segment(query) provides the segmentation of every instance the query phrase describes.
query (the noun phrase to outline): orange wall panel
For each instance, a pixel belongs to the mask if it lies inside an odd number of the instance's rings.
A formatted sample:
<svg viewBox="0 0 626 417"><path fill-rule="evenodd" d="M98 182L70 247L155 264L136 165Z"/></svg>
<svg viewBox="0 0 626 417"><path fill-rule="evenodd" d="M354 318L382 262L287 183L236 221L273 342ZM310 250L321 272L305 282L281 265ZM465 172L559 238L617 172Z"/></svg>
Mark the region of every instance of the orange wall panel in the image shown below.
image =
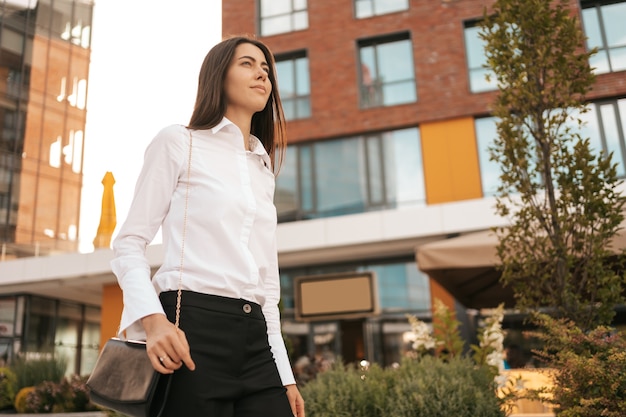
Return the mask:
<svg viewBox="0 0 626 417"><path fill-rule="evenodd" d="M106 340L117 335L120 320L123 306L123 295L121 290L117 283L103 286L101 312L100 344L102 348Z"/></svg>
<svg viewBox="0 0 626 417"><path fill-rule="evenodd" d="M427 202L433 204L464 200L482 197L481 183L473 118L463 118L437 122L420 124L420 131L422 143Z"/></svg>
<svg viewBox="0 0 626 417"><path fill-rule="evenodd" d="M430 286L431 300L431 310L434 311L435 309L435 300L439 299L445 305L452 311L455 311L455 298L443 287L431 278L429 281Z"/></svg>

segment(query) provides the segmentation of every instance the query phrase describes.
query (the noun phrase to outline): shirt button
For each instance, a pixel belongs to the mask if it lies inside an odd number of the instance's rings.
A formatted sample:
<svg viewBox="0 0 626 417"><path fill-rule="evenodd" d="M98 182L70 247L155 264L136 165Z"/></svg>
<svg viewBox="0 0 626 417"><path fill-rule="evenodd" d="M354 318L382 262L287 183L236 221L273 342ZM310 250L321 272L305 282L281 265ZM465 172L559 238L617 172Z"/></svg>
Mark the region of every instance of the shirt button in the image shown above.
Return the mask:
<svg viewBox="0 0 626 417"><path fill-rule="evenodd" d="M250 313L252 310L251 306L249 305L251 304L244 304L243 307L243 311L246 313Z"/></svg>

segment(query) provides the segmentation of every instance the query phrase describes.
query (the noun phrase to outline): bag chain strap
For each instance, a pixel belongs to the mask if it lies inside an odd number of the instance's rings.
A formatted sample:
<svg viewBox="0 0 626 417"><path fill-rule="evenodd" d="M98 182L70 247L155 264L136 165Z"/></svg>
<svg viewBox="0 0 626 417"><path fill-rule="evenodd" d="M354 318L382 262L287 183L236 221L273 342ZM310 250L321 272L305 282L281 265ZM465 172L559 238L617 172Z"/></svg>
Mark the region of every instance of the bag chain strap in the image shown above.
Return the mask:
<svg viewBox="0 0 626 417"><path fill-rule="evenodd" d="M189 128L189 148L187 170L187 181L186 188L184 212L182 236L181 251L178 286L176 308L175 326L179 328L181 302L184 255L185 242L187 226L187 216L189 197L190 179L192 156L192 133Z"/></svg>

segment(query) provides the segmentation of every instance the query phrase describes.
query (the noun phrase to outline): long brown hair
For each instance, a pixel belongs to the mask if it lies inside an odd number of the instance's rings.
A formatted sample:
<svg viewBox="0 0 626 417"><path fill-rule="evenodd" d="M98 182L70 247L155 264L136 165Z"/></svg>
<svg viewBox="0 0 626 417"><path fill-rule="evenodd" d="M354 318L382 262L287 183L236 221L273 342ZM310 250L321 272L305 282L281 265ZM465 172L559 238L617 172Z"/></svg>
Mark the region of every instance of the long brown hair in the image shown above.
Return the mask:
<svg viewBox="0 0 626 417"><path fill-rule="evenodd" d="M259 138L270 157L276 172L281 165L286 146L286 136L285 121L276 78L274 57L267 46L257 39L244 36L238 36L224 40L213 47L206 56L200 70L196 100L193 112L188 125L189 129L209 129L217 125L225 115L226 109L226 97L224 89L225 78L237 46L243 43L249 43L257 47L262 51L269 66L269 72L268 76L272 86L272 90L265 108L261 111L254 114L251 121L251 133ZM276 165L276 157L278 153L278 165Z"/></svg>

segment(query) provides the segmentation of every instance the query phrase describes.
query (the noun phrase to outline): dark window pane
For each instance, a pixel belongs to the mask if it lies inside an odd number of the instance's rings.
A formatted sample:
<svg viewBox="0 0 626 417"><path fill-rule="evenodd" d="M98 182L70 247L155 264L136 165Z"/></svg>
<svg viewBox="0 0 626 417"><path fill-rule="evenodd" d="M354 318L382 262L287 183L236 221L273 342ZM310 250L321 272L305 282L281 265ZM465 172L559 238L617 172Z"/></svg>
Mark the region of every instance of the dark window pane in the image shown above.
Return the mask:
<svg viewBox="0 0 626 417"><path fill-rule="evenodd" d="M382 162L381 164L383 154L379 137L375 136L366 138L367 149L368 174L370 194L370 203L373 205L380 205L384 203L384 180Z"/></svg>
<svg viewBox="0 0 626 417"><path fill-rule="evenodd" d="M310 146L304 146L300 148L300 189L301 207L304 212L309 212L313 210L314 206L314 200L313 196L314 190L314 181L312 153Z"/></svg>
<svg viewBox="0 0 626 417"><path fill-rule="evenodd" d="M275 202L279 219L284 218L292 219L298 210L298 197L297 166L297 147L291 146L287 148L284 161L276 180Z"/></svg>

